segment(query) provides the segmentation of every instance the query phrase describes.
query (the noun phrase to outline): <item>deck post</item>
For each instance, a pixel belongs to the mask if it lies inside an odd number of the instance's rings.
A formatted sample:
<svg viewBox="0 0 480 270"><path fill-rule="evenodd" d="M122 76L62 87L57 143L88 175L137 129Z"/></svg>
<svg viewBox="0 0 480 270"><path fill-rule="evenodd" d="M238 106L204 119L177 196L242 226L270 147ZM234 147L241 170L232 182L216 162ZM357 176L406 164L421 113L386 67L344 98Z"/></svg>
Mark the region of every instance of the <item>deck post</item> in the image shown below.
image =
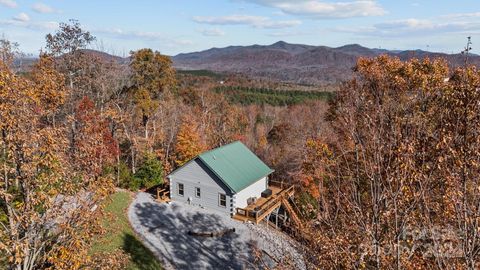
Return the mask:
<svg viewBox="0 0 480 270"><path fill-rule="evenodd" d="M276 219L275 217L275 221L276 229L278 229L278 216L280 208L281 207L277 208L275 215Z"/></svg>

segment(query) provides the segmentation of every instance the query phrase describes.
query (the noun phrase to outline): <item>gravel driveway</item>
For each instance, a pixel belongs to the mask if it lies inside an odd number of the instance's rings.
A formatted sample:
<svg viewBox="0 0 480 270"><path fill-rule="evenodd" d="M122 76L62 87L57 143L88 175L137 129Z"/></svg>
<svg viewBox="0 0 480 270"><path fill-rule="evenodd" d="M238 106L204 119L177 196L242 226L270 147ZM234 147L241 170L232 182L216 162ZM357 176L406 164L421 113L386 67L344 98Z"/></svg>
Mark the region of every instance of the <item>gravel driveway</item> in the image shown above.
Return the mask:
<svg viewBox="0 0 480 270"><path fill-rule="evenodd" d="M297 251L294 242L283 234L262 225L256 225L238 222L221 213L177 202L168 204L155 202L150 194L139 192L128 209L128 217L133 228L145 244L159 259L166 269L254 269L253 260L252 244L275 257L270 259L266 254L262 258L266 264L271 266L290 257L295 263L294 269L305 269L302 257ZM188 235L187 231L204 232L218 231L235 227L235 232L219 237L205 237Z"/></svg>

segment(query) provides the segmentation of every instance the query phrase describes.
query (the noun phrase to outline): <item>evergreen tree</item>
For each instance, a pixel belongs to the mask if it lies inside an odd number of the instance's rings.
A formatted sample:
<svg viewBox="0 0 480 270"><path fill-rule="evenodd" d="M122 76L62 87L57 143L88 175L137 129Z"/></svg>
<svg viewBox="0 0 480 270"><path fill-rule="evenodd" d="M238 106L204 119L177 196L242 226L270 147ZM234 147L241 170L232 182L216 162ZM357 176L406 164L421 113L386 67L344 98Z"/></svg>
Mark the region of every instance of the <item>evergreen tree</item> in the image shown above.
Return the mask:
<svg viewBox="0 0 480 270"><path fill-rule="evenodd" d="M149 188L163 183L163 179L164 173L162 164L160 160L151 153L148 153L145 157L144 162L138 170L134 175L135 183L132 187L137 188Z"/></svg>

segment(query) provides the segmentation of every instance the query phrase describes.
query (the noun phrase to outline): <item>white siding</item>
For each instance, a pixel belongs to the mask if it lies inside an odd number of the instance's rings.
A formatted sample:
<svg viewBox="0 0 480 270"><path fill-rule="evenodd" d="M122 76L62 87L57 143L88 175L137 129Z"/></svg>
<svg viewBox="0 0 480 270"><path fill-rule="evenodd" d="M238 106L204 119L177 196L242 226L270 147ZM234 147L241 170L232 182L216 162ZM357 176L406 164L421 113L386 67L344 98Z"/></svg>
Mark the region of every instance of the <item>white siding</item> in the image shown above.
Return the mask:
<svg viewBox="0 0 480 270"><path fill-rule="evenodd" d="M247 205L247 200L252 197L256 197L257 198L261 197L261 193L265 190L267 189L267 179L268 178L264 177L246 188L242 190L234 196L235 198L235 207L241 208L245 208Z"/></svg>
<svg viewBox="0 0 480 270"><path fill-rule="evenodd" d="M232 197L228 188L200 161L197 159L188 163L169 176L171 186L171 190L170 192L172 201L179 201L187 203L190 197L190 204L202 206L229 214L233 214L234 208ZM226 194L226 207L219 206L219 194ZM184 196L180 196L178 193L178 183L184 184ZM196 186L200 188L201 194L200 198L196 197L195 190Z"/></svg>

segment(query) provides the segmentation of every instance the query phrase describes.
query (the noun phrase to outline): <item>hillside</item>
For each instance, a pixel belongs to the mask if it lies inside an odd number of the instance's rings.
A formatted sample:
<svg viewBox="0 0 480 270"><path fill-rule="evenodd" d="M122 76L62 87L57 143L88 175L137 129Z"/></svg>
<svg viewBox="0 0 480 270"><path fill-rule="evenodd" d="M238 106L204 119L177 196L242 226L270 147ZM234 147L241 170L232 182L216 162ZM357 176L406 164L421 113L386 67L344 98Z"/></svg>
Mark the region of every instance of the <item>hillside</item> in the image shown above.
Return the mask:
<svg viewBox="0 0 480 270"><path fill-rule="evenodd" d="M347 45L335 48L323 46L313 46L298 44L291 44L280 41L271 45L233 46L222 48L213 48L205 51L179 54L173 57L174 64L177 69L188 70L210 70L220 72L231 72L242 73L250 76L304 84L335 84L347 79L353 74L352 69L359 57L373 57L383 54L387 54L398 57L404 61L412 58L439 57L446 58L454 67L463 64L465 58L460 54L450 54L436 53L419 50L395 51L368 48L355 44ZM480 64L480 56L471 56L471 63Z"/></svg>

